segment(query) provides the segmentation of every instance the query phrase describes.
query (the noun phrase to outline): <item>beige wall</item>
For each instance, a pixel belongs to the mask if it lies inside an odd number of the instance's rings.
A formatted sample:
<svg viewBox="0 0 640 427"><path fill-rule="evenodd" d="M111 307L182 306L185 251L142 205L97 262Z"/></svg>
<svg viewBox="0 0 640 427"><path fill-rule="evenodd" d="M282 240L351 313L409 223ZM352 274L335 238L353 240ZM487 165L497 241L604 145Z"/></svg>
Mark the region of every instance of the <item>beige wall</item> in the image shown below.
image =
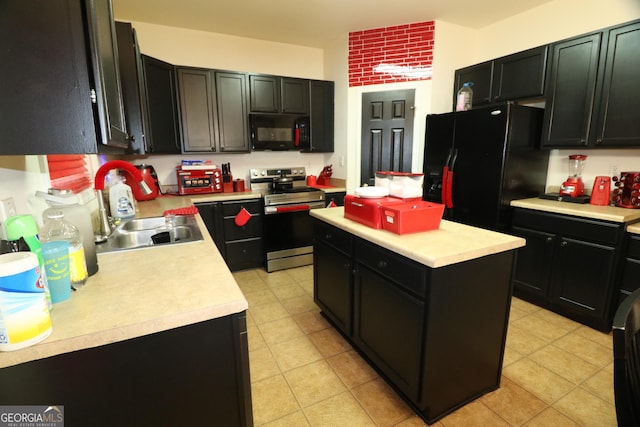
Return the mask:
<svg viewBox="0 0 640 427"><path fill-rule="evenodd" d="M589 32L620 23L640 18L640 0L555 0L539 7L484 28L478 32L476 62L482 61Z"/></svg>
<svg viewBox="0 0 640 427"><path fill-rule="evenodd" d="M323 79L324 59L322 49L299 46L291 44L277 43L213 33L156 25L140 22L132 22L137 34L138 40L142 53L155 57L176 65L184 65L217 69L221 69L317 79Z"/></svg>

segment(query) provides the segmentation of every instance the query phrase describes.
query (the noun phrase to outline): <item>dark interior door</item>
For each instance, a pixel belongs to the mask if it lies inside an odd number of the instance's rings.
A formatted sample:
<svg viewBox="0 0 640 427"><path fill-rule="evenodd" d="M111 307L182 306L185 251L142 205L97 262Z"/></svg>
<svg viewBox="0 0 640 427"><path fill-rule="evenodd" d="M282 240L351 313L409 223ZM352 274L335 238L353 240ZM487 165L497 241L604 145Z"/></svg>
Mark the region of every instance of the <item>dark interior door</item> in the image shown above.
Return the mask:
<svg viewBox="0 0 640 427"><path fill-rule="evenodd" d="M386 171L411 172L415 90L410 90L391 91L364 93L362 97L362 135L361 158L361 174L360 183L374 185L375 171Z"/></svg>

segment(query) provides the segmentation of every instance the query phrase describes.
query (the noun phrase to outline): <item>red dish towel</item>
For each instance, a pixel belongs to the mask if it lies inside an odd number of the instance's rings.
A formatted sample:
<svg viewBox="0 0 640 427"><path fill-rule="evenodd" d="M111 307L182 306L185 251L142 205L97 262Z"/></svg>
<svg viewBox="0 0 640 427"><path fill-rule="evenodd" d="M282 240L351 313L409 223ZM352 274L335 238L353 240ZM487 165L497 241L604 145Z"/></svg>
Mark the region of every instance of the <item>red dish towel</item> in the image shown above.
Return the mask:
<svg viewBox="0 0 640 427"><path fill-rule="evenodd" d="M235 217L235 224L240 227L244 226L251 218L251 212L247 211L243 206Z"/></svg>
<svg viewBox="0 0 640 427"><path fill-rule="evenodd" d="M198 209L197 207L192 205L192 206L181 208L166 210L163 212L163 216L165 216L169 214L180 215L194 215L198 213Z"/></svg>

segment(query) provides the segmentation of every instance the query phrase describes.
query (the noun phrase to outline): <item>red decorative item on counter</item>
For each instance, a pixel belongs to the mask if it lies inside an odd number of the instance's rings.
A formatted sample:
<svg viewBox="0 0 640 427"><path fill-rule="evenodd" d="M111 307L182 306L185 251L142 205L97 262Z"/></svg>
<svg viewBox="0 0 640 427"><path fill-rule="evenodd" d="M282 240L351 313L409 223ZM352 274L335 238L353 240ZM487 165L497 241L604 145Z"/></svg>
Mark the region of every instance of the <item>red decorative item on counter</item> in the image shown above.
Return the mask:
<svg viewBox="0 0 640 427"><path fill-rule="evenodd" d="M319 175L316 179L316 184L322 186L327 185L327 187L330 183L330 178L332 175L332 165L327 165L329 166L325 166Z"/></svg>
<svg viewBox="0 0 640 427"><path fill-rule="evenodd" d="M204 194L213 193L218 193L223 191L222 182L222 174L221 169L205 166L207 169L192 169L187 166L178 166L177 171L178 191L180 195Z"/></svg>
<svg viewBox="0 0 640 427"><path fill-rule="evenodd" d="M438 229L444 212L445 205L420 200L391 206L381 206L382 212L382 219L383 229L399 234L403 234L433 230Z"/></svg>
<svg viewBox="0 0 640 427"><path fill-rule="evenodd" d="M611 190L610 185L611 181L610 177L606 176L595 176L594 183L590 198L590 204L594 205L605 206L609 204Z"/></svg>
<svg viewBox="0 0 640 427"><path fill-rule="evenodd" d="M381 229L383 226L383 222L381 206L387 207L404 203L406 202L401 199L393 197L366 198L347 194L344 199L344 217L375 229Z"/></svg>
<svg viewBox="0 0 640 427"><path fill-rule="evenodd" d="M163 211L163 216L170 215L168 214L179 215L194 215L198 213L199 212L197 207L193 205L192 206L186 207L167 210Z"/></svg>
<svg viewBox="0 0 640 427"><path fill-rule="evenodd" d="M640 172L621 172L620 177L614 175L612 178L616 187L613 192L613 201L615 206L625 208L640 208Z"/></svg>

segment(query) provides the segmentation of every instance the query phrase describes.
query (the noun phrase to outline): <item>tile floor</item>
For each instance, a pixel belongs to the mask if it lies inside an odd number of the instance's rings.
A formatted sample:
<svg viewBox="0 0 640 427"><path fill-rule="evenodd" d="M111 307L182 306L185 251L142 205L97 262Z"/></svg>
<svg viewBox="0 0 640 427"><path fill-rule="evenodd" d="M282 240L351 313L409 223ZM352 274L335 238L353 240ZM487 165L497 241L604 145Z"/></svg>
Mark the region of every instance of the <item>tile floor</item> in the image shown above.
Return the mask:
<svg viewBox="0 0 640 427"><path fill-rule="evenodd" d="M271 273L260 270L249 270L233 274L249 302L248 327L254 422L257 427L340 426L421 426L426 425L326 321L313 301L312 266L307 266ZM616 426L613 389L612 336L601 333L519 299L513 298L501 385L498 390L487 394L433 424L438 427L469 426Z"/></svg>

